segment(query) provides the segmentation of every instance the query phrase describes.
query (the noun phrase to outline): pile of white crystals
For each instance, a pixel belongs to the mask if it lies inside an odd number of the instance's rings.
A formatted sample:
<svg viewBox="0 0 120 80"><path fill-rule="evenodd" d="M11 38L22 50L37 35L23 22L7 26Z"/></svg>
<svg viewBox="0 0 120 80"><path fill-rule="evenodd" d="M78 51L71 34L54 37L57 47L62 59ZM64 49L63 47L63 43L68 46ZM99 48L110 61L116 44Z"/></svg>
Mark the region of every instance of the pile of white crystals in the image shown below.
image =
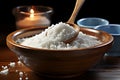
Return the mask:
<svg viewBox="0 0 120 80"><path fill-rule="evenodd" d="M15 62L11 62L7 65L1 66L2 69L0 71L0 75L6 75L6 76L10 74L9 72L13 71L14 69L12 69L16 67L16 65L23 67L22 66L24 65L19 61L18 60L17 65ZM15 69L16 75L17 74L19 74L18 78L19 76L19 80L29 80L29 79L26 72L25 72Z"/></svg>
<svg viewBox="0 0 120 80"><path fill-rule="evenodd" d="M68 24L61 22L55 25L53 25L49 27L42 32L38 34L37 34L34 36L28 38L18 39L17 42L18 42L22 45L36 48L52 49L65 49L80 48L85 48L89 47L94 46L101 43L98 39L97 41L97 38L89 35L87 35L81 32L79 32L79 34L76 39L72 42L68 44L64 44L66 43L62 42L74 36L76 32L74 28Z"/></svg>

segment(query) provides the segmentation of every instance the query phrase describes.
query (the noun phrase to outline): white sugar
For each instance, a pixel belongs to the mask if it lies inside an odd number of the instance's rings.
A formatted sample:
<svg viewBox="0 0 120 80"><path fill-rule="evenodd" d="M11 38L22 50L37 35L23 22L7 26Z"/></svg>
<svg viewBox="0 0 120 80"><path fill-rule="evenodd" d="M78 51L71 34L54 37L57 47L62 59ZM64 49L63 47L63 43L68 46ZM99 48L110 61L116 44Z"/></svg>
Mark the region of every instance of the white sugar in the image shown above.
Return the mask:
<svg viewBox="0 0 120 80"><path fill-rule="evenodd" d="M2 66L3 69L7 69L9 67L7 66Z"/></svg>
<svg viewBox="0 0 120 80"><path fill-rule="evenodd" d="M64 44L66 43L62 42L70 38L75 35L76 32L74 28L69 25L65 23L59 22L61 23L59 23L55 25L50 26L50 27L41 33L39 34L35 34L37 35L27 38L25 38L17 40L18 43L19 41L21 45L32 47L36 48L40 48L53 49L64 49L79 48L83 48L87 47L94 46L101 43L101 42L96 39L98 38L88 35L85 34L81 32L80 31L78 37L75 39L77 40L75 40L69 44Z"/></svg>
<svg viewBox="0 0 120 80"><path fill-rule="evenodd" d="M10 64L10 67L15 67L15 62L10 62L9 66Z"/></svg>
<svg viewBox="0 0 120 80"><path fill-rule="evenodd" d="M9 71L11 71L11 68L14 68L16 63L15 62L11 62L7 65L9 66L1 66L2 70L0 71L0 75L8 75ZM29 80L29 79L26 72L21 71L16 69L15 72L19 74L19 80ZM17 62L19 66L22 64L19 60L18 62Z"/></svg>
<svg viewBox="0 0 120 80"><path fill-rule="evenodd" d="M20 76L19 80L23 80Z"/></svg>
<svg viewBox="0 0 120 80"><path fill-rule="evenodd" d="M17 62L19 66L23 66L22 62L20 61Z"/></svg>
<svg viewBox="0 0 120 80"><path fill-rule="evenodd" d="M28 80L30 78L26 77L25 80Z"/></svg>
<svg viewBox="0 0 120 80"><path fill-rule="evenodd" d="M23 72L20 71L19 74L20 77L23 77Z"/></svg>
<svg viewBox="0 0 120 80"><path fill-rule="evenodd" d="M5 69L1 71L0 70L0 74L5 75L7 75L9 71L9 69Z"/></svg>

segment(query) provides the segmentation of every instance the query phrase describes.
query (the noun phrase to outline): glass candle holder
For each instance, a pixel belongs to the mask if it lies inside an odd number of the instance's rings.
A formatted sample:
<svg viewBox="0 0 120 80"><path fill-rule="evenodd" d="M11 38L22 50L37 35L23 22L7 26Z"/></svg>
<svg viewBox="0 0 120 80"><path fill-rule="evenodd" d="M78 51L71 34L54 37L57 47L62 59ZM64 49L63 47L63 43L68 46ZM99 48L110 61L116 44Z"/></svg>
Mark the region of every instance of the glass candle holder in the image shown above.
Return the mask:
<svg viewBox="0 0 120 80"><path fill-rule="evenodd" d="M16 25L17 29L25 28L30 27L46 27L50 26L51 22L51 16L53 12L53 8L52 8L48 6L19 6L13 9L13 14L15 17L16 21Z"/></svg>

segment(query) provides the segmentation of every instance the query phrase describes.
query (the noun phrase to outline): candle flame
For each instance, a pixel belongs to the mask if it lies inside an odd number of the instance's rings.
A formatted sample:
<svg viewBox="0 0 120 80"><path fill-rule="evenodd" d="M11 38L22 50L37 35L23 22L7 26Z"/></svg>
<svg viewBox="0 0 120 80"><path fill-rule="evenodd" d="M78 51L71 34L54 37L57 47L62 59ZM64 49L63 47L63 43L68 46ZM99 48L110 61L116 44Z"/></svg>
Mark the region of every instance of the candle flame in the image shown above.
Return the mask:
<svg viewBox="0 0 120 80"><path fill-rule="evenodd" d="M30 18L33 18L34 16L34 10L32 9L30 9Z"/></svg>

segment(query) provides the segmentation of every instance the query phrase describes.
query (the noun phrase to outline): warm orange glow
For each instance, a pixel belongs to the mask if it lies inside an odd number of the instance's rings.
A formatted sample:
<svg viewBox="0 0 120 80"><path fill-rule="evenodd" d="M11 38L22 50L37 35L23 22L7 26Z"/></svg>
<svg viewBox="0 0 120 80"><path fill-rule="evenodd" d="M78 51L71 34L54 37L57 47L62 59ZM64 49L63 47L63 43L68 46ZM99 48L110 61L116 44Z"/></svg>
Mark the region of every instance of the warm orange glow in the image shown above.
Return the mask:
<svg viewBox="0 0 120 80"><path fill-rule="evenodd" d="M33 18L34 16L34 10L32 8L30 11L30 18Z"/></svg>

